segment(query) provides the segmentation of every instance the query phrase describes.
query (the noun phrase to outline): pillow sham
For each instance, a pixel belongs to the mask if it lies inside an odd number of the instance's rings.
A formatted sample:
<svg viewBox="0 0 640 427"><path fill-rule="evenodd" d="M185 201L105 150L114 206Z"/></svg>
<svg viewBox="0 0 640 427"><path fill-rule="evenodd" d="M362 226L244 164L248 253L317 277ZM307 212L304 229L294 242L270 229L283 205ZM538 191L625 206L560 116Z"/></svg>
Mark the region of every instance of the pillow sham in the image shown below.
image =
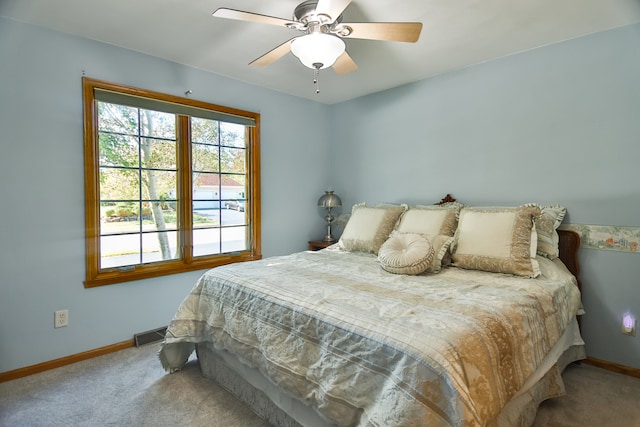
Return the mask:
<svg viewBox="0 0 640 427"><path fill-rule="evenodd" d="M528 277L537 277L540 273L539 265L535 258L537 250L537 234L533 220L541 214L540 208L536 206L521 206L519 207L466 207L461 210L458 226L455 236L452 257L453 265L461 268L511 274Z"/></svg>
<svg viewBox="0 0 640 427"><path fill-rule="evenodd" d="M558 205L541 207L541 215L535 219L535 225L538 238L537 243L537 254L553 260L559 257L559 236L556 230L561 224L566 214L566 208ZM534 206L539 205L530 204Z"/></svg>
<svg viewBox="0 0 640 427"><path fill-rule="evenodd" d="M378 253L378 259L383 269L391 273L398 274L417 275L422 273L430 267L434 256L434 250L429 240L418 234L408 233L398 233L394 232L381 246Z"/></svg>
<svg viewBox="0 0 640 427"><path fill-rule="evenodd" d="M386 205L368 206L364 203L353 205L351 215L339 240L341 247L347 251L358 252L368 252L377 254L380 247L388 238L396 223L401 214L406 211L408 205Z"/></svg>
<svg viewBox="0 0 640 427"><path fill-rule="evenodd" d="M460 208L461 204L444 204L446 205L423 206L421 205L413 206L404 213L396 226L396 230L403 233L414 233L431 236L442 235L453 236L456 230Z"/></svg>

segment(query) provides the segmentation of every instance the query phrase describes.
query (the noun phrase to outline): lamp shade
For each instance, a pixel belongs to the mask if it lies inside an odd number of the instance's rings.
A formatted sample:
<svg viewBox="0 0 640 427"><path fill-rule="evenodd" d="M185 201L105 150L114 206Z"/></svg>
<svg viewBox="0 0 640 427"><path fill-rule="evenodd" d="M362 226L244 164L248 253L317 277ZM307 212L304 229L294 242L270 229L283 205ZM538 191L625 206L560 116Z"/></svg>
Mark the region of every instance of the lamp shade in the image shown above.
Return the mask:
<svg viewBox="0 0 640 427"><path fill-rule="evenodd" d="M312 33L296 38L291 44L291 52L307 67L313 69L317 68L322 69L330 67L334 64L338 57L344 53L345 49L345 44L343 40L336 36L323 33ZM319 66L313 65L318 63Z"/></svg>
<svg viewBox="0 0 640 427"><path fill-rule="evenodd" d="M326 190L324 195L319 198L318 203L319 207L327 208L331 208L338 207L342 206L340 198L331 190Z"/></svg>

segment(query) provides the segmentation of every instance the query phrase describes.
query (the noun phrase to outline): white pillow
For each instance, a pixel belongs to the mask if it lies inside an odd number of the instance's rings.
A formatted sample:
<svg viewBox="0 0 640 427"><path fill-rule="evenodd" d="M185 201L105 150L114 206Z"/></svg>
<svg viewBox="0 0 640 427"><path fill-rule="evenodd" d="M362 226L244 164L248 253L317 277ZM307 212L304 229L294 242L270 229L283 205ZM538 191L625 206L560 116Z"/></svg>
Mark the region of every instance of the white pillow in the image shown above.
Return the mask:
<svg viewBox="0 0 640 427"><path fill-rule="evenodd" d="M534 224L534 219L540 215L540 208L536 206L522 206L518 207L463 208L460 213L460 217L453 246L452 255L453 265L462 268L512 274L529 277L537 277L540 273L539 265L536 259L537 245L537 235Z"/></svg>
<svg viewBox="0 0 640 427"><path fill-rule="evenodd" d="M448 204L440 206L436 205L432 206L425 206L419 205L410 207L402 216L396 226L396 230L403 233L416 233L429 236L444 235L453 236L457 225L460 207L458 204Z"/></svg>
<svg viewBox="0 0 640 427"><path fill-rule="evenodd" d="M451 255L449 250L451 245L454 240L453 236L441 235L437 235L429 239L434 249L434 256L430 267L425 271L432 273L436 273L440 272L441 268L451 264Z"/></svg>
<svg viewBox="0 0 640 427"><path fill-rule="evenodd" d="M342 248L348 251L377 253L381 245L386 241L400 216L407 209L407 205L388 205L368 206L365 204L356 204L352 209L352 213L343 232L339 242Z"/></svg>
<svg viewBox="0 0 640 427"><path fill-rule="evenodd" d="M380 247L378 254L378 258L383 269L391 273L398 274L416 275L424 272L430 267L434 256L434 250L430 242L425 238L418 234L406 233L393 233L389 239Z"/></svg>
<svg viewBox="0 0 640 427"><path fill-rule="evenodd" d="M554 259L559 257L559 236L556 230L561 224L566 214L566 208L558 205L541 207L541 215L535 219L536 232L538 237L537 242L537 253L550 259Z"/></svg>

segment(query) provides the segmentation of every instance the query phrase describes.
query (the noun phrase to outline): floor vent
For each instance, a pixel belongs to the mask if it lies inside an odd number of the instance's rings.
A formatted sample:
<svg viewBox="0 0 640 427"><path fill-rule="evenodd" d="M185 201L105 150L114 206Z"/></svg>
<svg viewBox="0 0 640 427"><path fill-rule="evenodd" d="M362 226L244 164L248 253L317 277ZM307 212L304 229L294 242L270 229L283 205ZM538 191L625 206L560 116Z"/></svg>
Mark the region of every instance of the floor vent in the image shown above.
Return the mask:
<svg viewBox="0 0 640 427"><path fill-rule="evenodd" d="M134 338L136 347L139 347L143 345L163 340L166 332L167 327L163 327L157 329L139 333L134 335Z"/></svg>

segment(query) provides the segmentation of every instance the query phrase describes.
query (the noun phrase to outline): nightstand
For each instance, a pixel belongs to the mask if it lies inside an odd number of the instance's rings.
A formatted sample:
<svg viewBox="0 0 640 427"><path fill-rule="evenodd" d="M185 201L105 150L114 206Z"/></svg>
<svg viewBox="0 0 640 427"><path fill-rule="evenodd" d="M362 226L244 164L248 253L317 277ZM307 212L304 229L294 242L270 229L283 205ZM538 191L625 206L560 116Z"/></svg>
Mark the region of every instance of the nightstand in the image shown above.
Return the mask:
<svg viewBox="0 0 640 427"><path fill-rule="evenodd" d="M324 241L321 240L317 241L310 241L308 242L309 246L309 250L313 251L317 251L318 250L323 249L337 242L338 241Z"/></svg>

